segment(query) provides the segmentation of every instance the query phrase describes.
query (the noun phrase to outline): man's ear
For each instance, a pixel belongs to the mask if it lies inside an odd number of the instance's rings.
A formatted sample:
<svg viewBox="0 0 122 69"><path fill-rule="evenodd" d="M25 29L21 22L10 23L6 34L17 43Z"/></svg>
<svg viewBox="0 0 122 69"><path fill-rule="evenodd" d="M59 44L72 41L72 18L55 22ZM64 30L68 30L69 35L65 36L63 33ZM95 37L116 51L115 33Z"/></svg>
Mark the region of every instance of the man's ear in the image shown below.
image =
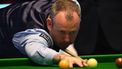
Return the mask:
<svg viewBox="0 0 122 69"><path fill-rule="evenodd" d="M51 23L53 23L51 18L50 17L49 15L47 19L46 18L47 23L47 27L50 32L51 29L53 24Z"/></svg>

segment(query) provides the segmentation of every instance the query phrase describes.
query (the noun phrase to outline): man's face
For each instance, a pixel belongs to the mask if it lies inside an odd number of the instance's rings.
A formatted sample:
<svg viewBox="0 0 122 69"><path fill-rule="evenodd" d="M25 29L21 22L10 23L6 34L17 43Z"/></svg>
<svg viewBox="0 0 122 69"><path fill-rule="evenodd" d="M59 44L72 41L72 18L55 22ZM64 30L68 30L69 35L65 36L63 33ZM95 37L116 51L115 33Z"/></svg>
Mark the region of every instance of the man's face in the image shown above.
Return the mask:
<svg viewBox="0 0 122 69"><path fill-rule="evenodd" d="M54 18L54 21L51 20L50 23L52 23L47 25L48 27L49 32L56 45L63 49L65 48L70 44L74 42L78 32L80 24L80 19L76 12L73 12L72 16L74 17L70 20L70 21L66 19L66 12L64 11L59 12Z"/></svg>

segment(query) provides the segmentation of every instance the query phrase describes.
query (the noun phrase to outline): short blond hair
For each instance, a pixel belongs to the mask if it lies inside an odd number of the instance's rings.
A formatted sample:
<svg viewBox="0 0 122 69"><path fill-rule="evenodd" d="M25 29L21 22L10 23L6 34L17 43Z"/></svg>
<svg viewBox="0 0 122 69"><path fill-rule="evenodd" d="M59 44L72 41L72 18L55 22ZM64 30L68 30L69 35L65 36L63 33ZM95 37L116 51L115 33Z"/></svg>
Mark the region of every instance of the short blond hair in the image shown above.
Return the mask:
<svg viewBox="0 0 122 69"><path fill-rule="evenodd" d="M67 15L67 17L66 15L67 19L72 19L72 14L71 16L72 12L76 11L75 12L79 15L77 16L81 17L81 9L77 1L76 3L76 0L75 1L73 0L56 0L55 3L52 4L51 11L50 15L53 17L55 17L56 14L58 14L58 12L62 11L66 11Z"/></svg>

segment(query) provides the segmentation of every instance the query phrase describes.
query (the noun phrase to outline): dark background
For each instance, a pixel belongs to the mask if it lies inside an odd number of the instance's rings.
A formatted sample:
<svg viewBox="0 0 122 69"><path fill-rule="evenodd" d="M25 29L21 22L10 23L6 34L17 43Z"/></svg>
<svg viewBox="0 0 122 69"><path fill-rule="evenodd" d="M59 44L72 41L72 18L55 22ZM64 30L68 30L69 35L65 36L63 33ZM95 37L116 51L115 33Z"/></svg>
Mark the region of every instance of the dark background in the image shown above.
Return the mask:
<svg viewBox="0 0 122 69"><path fill-rule="evenodd" d="M76 48L78 51L79 55L88 54L111 54L122 53L122 35L121 37L122 33L122 1L120 0L77 0L80 2L82 10L81 25L80 25L81 27L79 32L78 37L75 44Z"/></svg>

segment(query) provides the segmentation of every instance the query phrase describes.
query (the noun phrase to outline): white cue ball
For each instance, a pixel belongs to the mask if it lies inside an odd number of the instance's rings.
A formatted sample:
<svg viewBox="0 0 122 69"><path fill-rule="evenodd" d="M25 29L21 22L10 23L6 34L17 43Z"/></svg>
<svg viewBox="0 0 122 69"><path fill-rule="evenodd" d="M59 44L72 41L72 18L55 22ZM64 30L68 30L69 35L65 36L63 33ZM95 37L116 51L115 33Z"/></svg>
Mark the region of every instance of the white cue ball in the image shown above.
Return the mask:
<svg viewBox="0 0 122 69"><path fill-rule="evenodd" d="M89 68L96 68L98 63L96 59L92 58L90 58L87 62Z"/></svg>

